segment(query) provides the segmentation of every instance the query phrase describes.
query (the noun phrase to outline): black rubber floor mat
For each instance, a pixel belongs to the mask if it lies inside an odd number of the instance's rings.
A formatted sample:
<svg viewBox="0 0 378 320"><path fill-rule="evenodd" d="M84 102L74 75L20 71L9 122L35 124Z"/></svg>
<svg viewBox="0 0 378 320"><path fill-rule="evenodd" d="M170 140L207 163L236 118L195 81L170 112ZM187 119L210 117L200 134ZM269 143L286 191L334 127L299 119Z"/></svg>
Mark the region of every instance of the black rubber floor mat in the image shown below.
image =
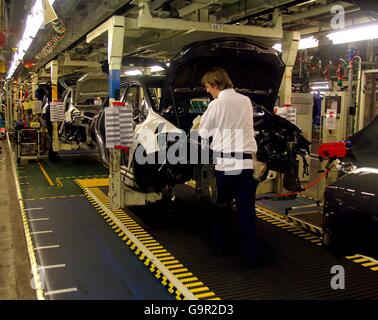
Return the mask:
<svg viewBox="0 0 378 320"><path fill-rule="evenodd" d="M227 256L217 256L211 245L211 225L210 212L215 209L209 205L202 204L195 198L193 189L185 186L180 186L177 191L177 202L172 211L161 205L154 205L129 208L128 212L158 241L177 258L195 275L222 299L236 299L240 300L259 299L291 300L306 299L378 299L378 273L365 268L346 259L339 262L325 249L261 220L257 224L257 237L264 247L267 259L263 265L251 269L244 265L239 250L236 225L231 224L228 239L230 246L233 250ZM331 286L331 280L336 275L331 273L331 268L336 265L341 265L345 271L345 289L334 290Z"/></svg>

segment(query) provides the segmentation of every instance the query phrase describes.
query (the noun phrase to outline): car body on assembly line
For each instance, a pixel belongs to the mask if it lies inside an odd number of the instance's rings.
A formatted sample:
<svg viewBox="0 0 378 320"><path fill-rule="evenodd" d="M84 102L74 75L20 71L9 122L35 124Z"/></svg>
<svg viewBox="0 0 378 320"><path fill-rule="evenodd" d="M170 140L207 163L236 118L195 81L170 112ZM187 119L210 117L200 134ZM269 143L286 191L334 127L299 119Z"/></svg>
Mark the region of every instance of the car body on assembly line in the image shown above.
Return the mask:
<svg viewBox="0 0 378 320"><path fill-rule="evenodd" d="M96 71L80 74L75 74L63 77L58 81L64 89L62 96L64 111L64 119L59 126L59 138L61 142L71 144L75 147L84 142L90 146L95 141L91 140L91 135L89 130L92 119L97 113L103 109L103 100L108 96L108 79L100 69Z"/></svg>
<svg viewBox="0 0 378 320"><path fill-rule="evenodd" d="M168 161L153 163L141 163L137 161L138 154L151 159L157 159L175 143L179 145L185 142L188 153L199 144L192 137L192 122L199 115L203 114L211 99L201 84L201 79L205 72L214 67L220 67L226 70L230 77L236 90L250 98L254 109L254 121L259 160L267 164L267 168L284 174L284 187L289 190L297 191L301 189L298 177L298 156L305 157L309 152L310 143L303 136L300 129L288 121L274 114L273 111L285 66L282 61L280 53L273 49L244 38L232 37L196 42L183 48L181 52L172 58L164 76L138 76L126 78L122 85L122 100L133 109L134 125L134 143L127 152L123 150L121 165L123 180L127 186L144 193L153 192L157 193L173 189L176 184L180 184L191 179L195 179L197 187L205 185L200 180L204 177L203 170L208 165L189 160L176 163ZM97 142L103 163L108 164L109 156L106 146L105 121L104 111L94 117L92 125L93 137ZM147 139L143 133L147 129L154 134ZM186 137L185 141L176 137ZM163 146L159 141L165 141ZM204 151L199 147L199 153Z"/></svg>

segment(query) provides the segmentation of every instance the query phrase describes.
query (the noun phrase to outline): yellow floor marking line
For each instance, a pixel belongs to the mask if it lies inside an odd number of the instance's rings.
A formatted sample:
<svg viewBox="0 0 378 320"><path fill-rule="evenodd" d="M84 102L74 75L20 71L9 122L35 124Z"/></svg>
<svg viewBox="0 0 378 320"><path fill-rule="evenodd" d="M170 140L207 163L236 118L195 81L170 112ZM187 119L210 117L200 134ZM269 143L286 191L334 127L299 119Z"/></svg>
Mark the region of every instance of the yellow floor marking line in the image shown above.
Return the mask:
<svg viewBox="0 0 378 320"><path fill-rule="evenodd" d="M274 216L280 219L284 219L292 224L294 224L300 227L301 228L311 232L318 236L322 236L322 232L320 228L309 223L290 216L282 215L267 209L256 204L256 208L258 208L263 211L267 212Z"/></svg>
<svg viewBox="0 0 378 320"><path fill-rule="evenodd" d="M355 254L357 255L350 256L346 256L346 258L352 260L352 259L356 259L361 258L361 255Z"/></svg>
<svg viewBox="0 0 378 320"><path fill-rule="evenodd" d="M370 262L366 263L361 264L365 267L378 266L378 262Z"/></svg>
<svg viewBox="0 0 378 320"><path fill-rule="evenodd" d="M104 174L105 175L87 175L73 176L57 177L60 179L85 179L102 178L106 178L109 176Z"/></svg>
<svg viewBox="0 0 378 320"><path fill-rule="evenodd" d="M109 178L103 178L101 179L77 179L75 180L78 184L84 188L95 187L102 187L109 186Z"/></svg>
<svg viewBox="0 0 378 320"><path fill-rule="evenodd" d="M293 226L293 222L291 220L287 220L282 216L277 213L271 211L260 206L256 206L256 216L259 218L285 230L290 232L295 235L313 243L318 246L322 246L322 242L321 238L318 233L315 234L307 232L307 228L305 230L296 224L292 229L288 225ZM373 271L378 271L378 261L373 258L365 256L358 254L344 257L354 262ZM282 226L279 224L272 222L275 219L283 220L283 224L287 224L288 227ZM275 217L272 220L271 217Z"/></svg>
<svg viewBox="0 0 378 320"><path fill-rule="evenodd" d="M78 179L74 181L81 187L85 195L100 214L118 235L130 248L171 294L178 300L186 299L190 300L207 299L219 299L205 284L199 285L200 281L158 242L137 223L123 210L110 210L108 198L98 187L99 182L95 181L89 182ZM83 187L83 185L89 185L93 187ZM189 286L195 282L196 286ZM94 181L100 179L90 179Z"/></svg>
<svg viewBox="0 0 378 320"><path fill-rule="evenodd" d="M63 184L61 180L58 178L56 178L56 184L58 187L59 188L63 188Z"/></svg>
<svg viewBox="0 0 378 320"><path fill-rule="evenodd" d="M354 260L355 263L367 262L370 260L367 258L362 258Z"/></svg>
<svg viewBox="0 0 378 320"><path fill-rule="evenodd" d="M321 240L317 234L315 235L312 233L308 233L307 229L305 230L297 224L283 216L279 214L264 208L256 204L256 215L258 218L289 232L306 240L318 246L322 246Z"/></svg>
<svg viewBox="0 0 378 320"><path fill-rule="evenodd" d="M23 200L25 201L30 201L41 200L58 199L70 198L77 197L83 197L85 196L81 194L79 195L75 195L59 196L44 197L36 198L29 198Z"/></svg>
<svg viewBox="0 0 378 320"><path fill-rule="evenodd" d="M11 165L15 181L18 199L24 231L31 270L31 274L33 275L33 288L36 292L37 300L45 300L44 284L41 277L39 270L36 256L33 244L33 242L29 226L27 214L25 210L24 200L23 200L18 178L15 162L13 155L10 141L8 135L7 138L8 144L11 160Z"/></svg>
<svg viewBox="0 0 378 320"><path fill-rule="evenodd" d="M378 260L368 256L357 254L356 255L345 257L350 260L351 260L356 263L362 265L360 266L366 267L373 271L378 271Z"/></svg>
<svg viewBox="0 0 378 320"><path fill-rule="evenodd" d="M43 166L39 160L38 163L38 164L41 171L47 181L48 182L50 186L54 186L54 184L52 180Z"/></svg>

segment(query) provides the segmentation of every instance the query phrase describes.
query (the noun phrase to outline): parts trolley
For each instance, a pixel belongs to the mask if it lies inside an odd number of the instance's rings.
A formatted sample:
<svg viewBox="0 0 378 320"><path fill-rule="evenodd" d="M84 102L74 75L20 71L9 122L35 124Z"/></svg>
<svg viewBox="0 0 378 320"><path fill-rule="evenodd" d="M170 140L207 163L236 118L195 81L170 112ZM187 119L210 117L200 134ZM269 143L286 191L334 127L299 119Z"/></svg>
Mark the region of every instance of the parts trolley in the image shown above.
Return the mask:
<svg viewBox="0 0 378 320"><path fill-rule="evenodd" d="M40 141L39 126L30 127L24 128L19 128L16 135L17 141L17 163L22 159L33 160L39 160L40 156Z"/></svg>

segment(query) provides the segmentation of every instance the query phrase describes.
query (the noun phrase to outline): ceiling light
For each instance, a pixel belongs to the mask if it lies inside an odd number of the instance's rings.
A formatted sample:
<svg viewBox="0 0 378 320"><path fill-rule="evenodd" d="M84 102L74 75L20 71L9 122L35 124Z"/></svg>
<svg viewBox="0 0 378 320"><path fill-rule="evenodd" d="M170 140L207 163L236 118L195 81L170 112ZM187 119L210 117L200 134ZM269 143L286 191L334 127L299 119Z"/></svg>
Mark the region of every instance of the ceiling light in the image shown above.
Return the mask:
<svg viewBox="0 0 378 320"><path fill-rule="evenodd" d="M299 43L298 50L311 48L318 47L318 41L316 38L312 37L310 37L306 38L300 39ZM276 43L272 48L280 52L282 52L282 44L280 43Z"/></svg>
<svg viewBox="0 0 378 320"><path fill-rule="evenodd" d="M125 71L125 75L131 76L142 75L142 71L137 69L135 69L133 70Z"/></svg>
<svg viewBox="0 0 378 320"><path fill-rule="evenodd" d="M43 14L42 0L37 0L32 9L30 14L27 17L25 29L21 40L18 44L17 48L18 48L17 52L14 55L11 64L10 68L7 75L7 79L10 79L13 75L24 56L27 51L40 28L42 24L44 19ZM49 0L52 6L55 1L56 0Z"/></svg>
<svg viewBox="0 0 378 320"><path fill-rule="evenodd" d="M332 85L330 81L313 81L315 82L310 82L310 89L313 91L330 91L332 87Z"/></svg>
<svg viewBox="0 0 378 320"><path fill-rule="evenodd" d="M151 72L158 72L166 70L165 69L159 66L151 66Z"/></svg>
<svg viewBox="0 0 378 320"><path fill-rule="evenodd" d="M308 1L307 1L303 3L298 4L296 5L297 7L301 6L315 2L315 0L310 0Z"/></svg>
<svg viewBox="0 0 378 320"><path fill-rule="evenodd" d="M318 39L317 39L312 36L311 37L300 39L298 49L300 49L298 50L311 48L318 47L319 42Z"/></svg>
<svg viewBox="0 0 378 320"><path fill-rule="evenodd" d="M272 48L280 52L282 52L282 45L280 43L276 43L273 47L272 45Z"/></svg>
<svg viewBox="0 0 378 320"><path fill-rule="evenodd" d="M378 38L378 25L368 25L370 26L359 27L336 32L328 34L327 37L335 44L347 43L352 42L373 39Z"/></svg>

